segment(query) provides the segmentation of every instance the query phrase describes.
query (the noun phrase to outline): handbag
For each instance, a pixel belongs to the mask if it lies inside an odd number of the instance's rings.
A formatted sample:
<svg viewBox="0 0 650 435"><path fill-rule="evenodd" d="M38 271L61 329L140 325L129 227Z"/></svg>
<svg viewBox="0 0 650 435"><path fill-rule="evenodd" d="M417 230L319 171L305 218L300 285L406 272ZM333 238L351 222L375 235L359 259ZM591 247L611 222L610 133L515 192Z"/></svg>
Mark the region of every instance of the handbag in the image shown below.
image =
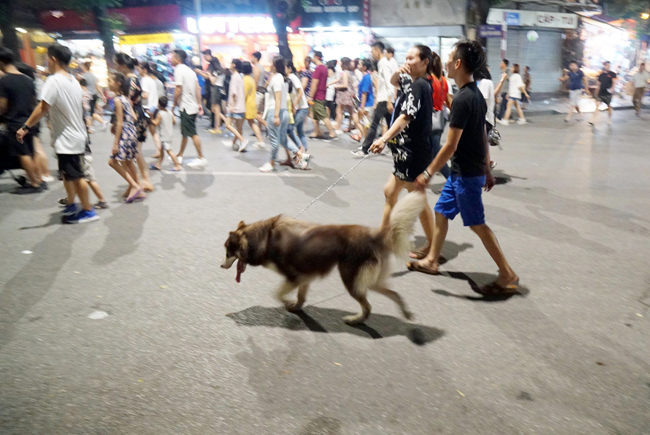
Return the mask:
<svg viewBox="0 0 650 435"><path fill-rule="evenodd" d="M492 128L489 133L488 136L488 142L490 146L499 146L501 138L500 134L496 128Z"/></svg>
<svg viewBox="0 0 650 435"><path fill-rule="evenodd" d="M444 130L449 117L449 109L445 106L443 106L443 110L437 111L434 110L432 114L432 131L439 131Z"/></svg>

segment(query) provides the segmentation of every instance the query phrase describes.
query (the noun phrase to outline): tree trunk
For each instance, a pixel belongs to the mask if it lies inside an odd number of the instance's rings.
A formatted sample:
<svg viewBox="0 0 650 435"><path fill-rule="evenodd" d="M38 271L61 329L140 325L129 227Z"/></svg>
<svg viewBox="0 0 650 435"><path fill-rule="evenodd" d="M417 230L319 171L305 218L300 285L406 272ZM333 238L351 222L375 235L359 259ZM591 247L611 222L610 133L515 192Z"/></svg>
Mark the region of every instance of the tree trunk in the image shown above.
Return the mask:
<svg viewBox="0 0 650 435"><path fill-rule="evenodd" d="M293 56L290 50L288 42L288 38L286 29L289 24L287 20L278 17L272 13L274 25L278 39L278 46L280 55L284 58L287 62L292 60Z"/></svg>
<svg viewBox="0 0 650 435"><path fill-rule="evenodd" d="M114 62L115 52L113 38L113 32L106 18L108 18L105 7L100 7L96 6L91 9L94 16L96 27L100 35L100 39L102 40L105 52L105 59L109 70L114 69L115 67Z"/></svg>
<svg viewBox="0 0 650 435"><path fill-rule="evenodd" d="M13 12L15 7L14 0L2 0L0 3L0 30L2 33L2 45L14 52L19 61L19 50L20 46L14 25L14 21Z"/></svg>

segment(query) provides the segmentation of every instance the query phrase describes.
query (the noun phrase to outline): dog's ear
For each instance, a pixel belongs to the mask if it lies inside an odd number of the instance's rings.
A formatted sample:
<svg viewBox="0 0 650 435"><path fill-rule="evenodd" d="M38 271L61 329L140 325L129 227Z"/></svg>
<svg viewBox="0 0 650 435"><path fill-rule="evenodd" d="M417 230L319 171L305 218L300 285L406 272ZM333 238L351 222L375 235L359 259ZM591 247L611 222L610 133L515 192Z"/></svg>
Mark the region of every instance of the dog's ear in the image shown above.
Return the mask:
<svg viewBox="0 0 650 435"><path fill-rule="evenodd" d="M239 230L245 227L246 225L243 220L241 221L240 221L238 225L237 230Z"/></svg>

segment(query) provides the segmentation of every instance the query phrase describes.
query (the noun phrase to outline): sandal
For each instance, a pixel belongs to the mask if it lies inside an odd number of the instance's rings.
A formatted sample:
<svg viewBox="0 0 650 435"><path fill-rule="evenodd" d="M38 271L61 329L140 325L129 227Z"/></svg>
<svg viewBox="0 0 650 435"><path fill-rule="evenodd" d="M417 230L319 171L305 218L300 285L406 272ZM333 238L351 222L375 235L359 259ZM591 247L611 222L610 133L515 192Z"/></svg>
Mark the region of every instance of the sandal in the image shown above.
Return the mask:
<svg viewBox="0 0 650 435"><path fill-rule="evenodd" d="M420 260L424 258L428 255L429 251L429 249L424 250L424 247L420 247L422 248L417 248L409 252L409 257L418 260Z"/></svg>
<svg viewBox="0 0 650 435"><path fill-rule="evenodd" d="M103 201L100 201L93 206L96 208L101 209L105 209L109 208L109 206L107 202Z"/></svg>
<svg viewBox="0 0 650 435"><path fill-rule="evenodd" d="M361 142L361 138L362 139L360 135L359 134L356 134L349 136L354 140L358 142Z"/></svg>
<svg viewBox="0 0 650 435"><path fill-rule="evenodd" d="M438 275L442 274L438 271L423 267L419 262L408 262L407 265L408 270L411 271L419 272L431 275Z"/></svg>
<svg viewBox="0 0 650 435"><path fill-rule="evenodd" d="M139 196L143 193L143 189L141 188L139 188L139 189L135 191L136 192L132 194L127 197L125 201L127 203L132 203L135 199L141 197Z"/></svg>
<svg viewBox="0 0 650 435"><path fill-rule="evenodd" d="M473 290L482 295L486 296L509 295L519 293L518 289L519 279L518 279L504 287L499 284L495 281L491 283L478 288Z"/></svg>
<svg viewBox="0 0 650 435"><path fill-rule="evenodd" d="M160 171L160 168L159 168L153 164L150 164L149 167L150 170Z"/></svg>
<svg viewBox="0 0 650 435"><path fill-rule="evenodd" d="M287 166L291 168L295 168L293 161L290 159L288 159L280 163L281 166Z"/></svg>

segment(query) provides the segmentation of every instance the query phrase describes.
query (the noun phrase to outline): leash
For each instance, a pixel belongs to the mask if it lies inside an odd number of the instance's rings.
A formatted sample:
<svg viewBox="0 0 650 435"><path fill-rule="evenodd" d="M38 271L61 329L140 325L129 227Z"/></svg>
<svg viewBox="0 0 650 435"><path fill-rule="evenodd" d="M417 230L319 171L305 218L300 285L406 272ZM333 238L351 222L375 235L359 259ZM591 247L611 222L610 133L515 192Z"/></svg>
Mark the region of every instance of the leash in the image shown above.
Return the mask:
<svg viewBox="0 0 650 435"><path fill-rule="evenodd" d="M337 180L322 193L319 196L312 200L310 204L309 204L296 215L295 214L294 219L296 219L303 213L309 209L309 208L334 187L350 173L372 154L368 153L358 162Z"/></svg>

